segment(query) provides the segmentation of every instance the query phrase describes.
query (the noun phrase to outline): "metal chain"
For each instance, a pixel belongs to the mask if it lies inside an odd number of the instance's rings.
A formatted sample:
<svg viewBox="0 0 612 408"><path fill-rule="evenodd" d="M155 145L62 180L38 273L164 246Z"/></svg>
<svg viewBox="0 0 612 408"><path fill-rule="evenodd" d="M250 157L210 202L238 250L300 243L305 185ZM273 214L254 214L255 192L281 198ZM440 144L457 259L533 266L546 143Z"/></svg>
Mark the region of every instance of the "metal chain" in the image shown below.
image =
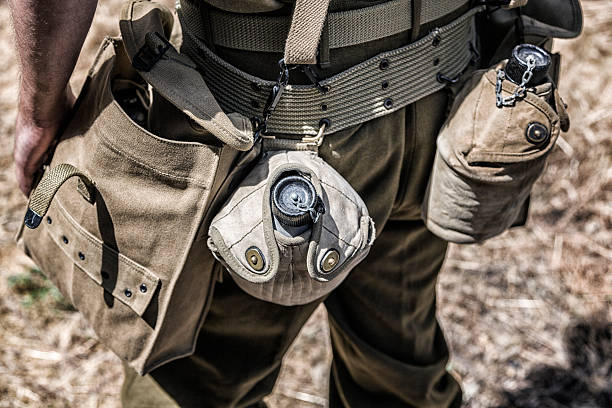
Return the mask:
<svg viewBox="0 0 612 408"><path fill-rule="evenodd" d="M529 55L526 60L527 64L527 68L523 74L521 84L517 87L512 95L504 98L502 95L502 85L503 81L506 77L505 71L501 69L497 71L496 96L496 105L499 109L504 106L513 106L517 99L525 98L524 97L527 91L527 86L533 75L533 69L535 68L536 62L535 58L531 55Z"/></svg>

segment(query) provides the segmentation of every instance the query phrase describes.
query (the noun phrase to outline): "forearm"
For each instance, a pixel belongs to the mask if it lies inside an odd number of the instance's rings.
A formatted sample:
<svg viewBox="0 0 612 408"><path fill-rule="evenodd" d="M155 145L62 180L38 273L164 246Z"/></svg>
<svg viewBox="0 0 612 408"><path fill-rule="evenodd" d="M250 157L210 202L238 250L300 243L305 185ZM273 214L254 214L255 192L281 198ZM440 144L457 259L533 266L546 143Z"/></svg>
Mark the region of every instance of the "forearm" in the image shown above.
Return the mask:
<svg viewBox="0 0 612 408"><path fill-rule="evenodd" d="M61 114L64 110L67 85L92 20L98 0L9 0L12 14L17 49L19 54L21 65L19 108L19 115L33 126L42 127L53 126L61 120Z"/></svg>

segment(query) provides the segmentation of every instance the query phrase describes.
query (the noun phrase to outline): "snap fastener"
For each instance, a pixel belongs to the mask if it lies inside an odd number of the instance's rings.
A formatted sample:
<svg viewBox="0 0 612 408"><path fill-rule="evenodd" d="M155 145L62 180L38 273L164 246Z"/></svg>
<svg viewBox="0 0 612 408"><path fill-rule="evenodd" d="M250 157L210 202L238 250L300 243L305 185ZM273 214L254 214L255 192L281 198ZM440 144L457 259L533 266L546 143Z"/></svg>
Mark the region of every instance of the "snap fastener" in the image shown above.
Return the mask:
<svg viewBox="0 0 612 408"><path fill-rule="evenodd" d="M389 66L389 60L387 59L382 59L379 65L379 68L382 70L386 70Z"/></svg>
<svg viewBox="0 0 612 408"><path fill-rule="evenodd" d="M440 59L439 58L435 58L433 61L433 65L435 66L439 65L440 61Z"/></svg>
<svg viewBox="0 0 612 408"><path fill-rule="evenodd" d="M319 88L320 92L322 92L324 94L328 92L331 88L331 86L329 85L324 85Z"/></svg>
<svg viewBox="0 0 612 408"><path fill-rule="evenodd" d="M66 236L62 236L62 240L64 244L68 244L69 242L68 238Z"/></svg>
<svg viewBox="0 0 612 408"><path fill-rule="evenodd" d="M533 144L540 144L544 142L548 139L549 135L548 129L541 123L537 122L533 122L528 125L526 132L526 137L528 141Z"/></svg>
<svg viewBox="0 0 612 408"><path fill-rule="evenodd" d="M145 285L144 283L140 285L139 289L141 293L146 293L148 289L146 285L146 283Z"/></svg>
<svg viewBox="0 0 612 408"><path fill-rule="evenodd" d="M130 298L132 296L132 292L128 289L126 288L124 291L124 295L128 298Z"/></svg>
<svg viewBox="0 0 612 408"><path fill-rule="evenodd" d="M387 109L391 109L393 105L393 102L391 98L386 98L384 101L384 107Z"/></svg>
<svg viewBox="0 0 612 408"><path fill-rule="evenodd" d="M323 272L328 273L330 272L338 265L340 257L338 251L334 249L329 249L326 253L322 259L320 267Z"/></svg>
<svg viewBox="0 0 612 408"><path fill-rule="evenodd" d="M46 221L48 224L52 224L52 220L51 217L47 216L46 219Z"/></svg>
<svg viewBox="0 0 612 408"><path fill-rule="evenodd" d="M322 105L321 103L321 107L320 105L322 111L326 111L328 108L327 104L323 103Z"/></svg>
<svg viewBox="0 0 612 408"><path fill-rule="evenodd" d="M245 253L245 257L248 264L251 268L258 272L263 270L265 265L264 257L259 248L253 246L247 249Z"/></svg>
<svg viewBox="0 0 612 408"><path fill-rule="evenodd" d="M441 42L441 37L439 32L440 31L436 29L434 32L434 36L432 40L432 46L437 47Z"/></svg>
<svg viewBox="0 0 612 408"><path fill-rule="evenodd" d="M384 80L381 85L382 89L387 89L389 85L389 82L386 80Z"/></svg>
<svg viewBox="0 0 612 408"><path fill-rule="evenodd" d="M82 252L78 252L78 256L80 260L85 260L85 256Z"/></svg>

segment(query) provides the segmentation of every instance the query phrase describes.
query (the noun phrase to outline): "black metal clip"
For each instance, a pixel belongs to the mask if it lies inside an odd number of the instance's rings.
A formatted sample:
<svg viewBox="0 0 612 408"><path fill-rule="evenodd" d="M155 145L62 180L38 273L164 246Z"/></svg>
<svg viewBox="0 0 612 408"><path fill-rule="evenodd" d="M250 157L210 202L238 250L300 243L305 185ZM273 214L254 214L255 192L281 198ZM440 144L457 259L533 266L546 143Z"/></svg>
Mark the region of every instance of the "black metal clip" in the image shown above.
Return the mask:
<svg viewBox="0 0 612 408"><path fill-rule="evenodd" d="M133 57L132 62L133 67L137 70L146 72L150 71L153 67L163 56L169 49L173 47L169 41L157 32L150 32L145 35L145 42L143 45Z"/></svg>
<svg viewBox="0 0 612 408"><path fill-rule="evenodd" d="M317 87L318 91L324 94L329 90L329 86L324 86L320 84L320 79L318 75L314 69L313 66L309 65L303 65L305 66L301 66L301 70L316 87Z"/></svg>

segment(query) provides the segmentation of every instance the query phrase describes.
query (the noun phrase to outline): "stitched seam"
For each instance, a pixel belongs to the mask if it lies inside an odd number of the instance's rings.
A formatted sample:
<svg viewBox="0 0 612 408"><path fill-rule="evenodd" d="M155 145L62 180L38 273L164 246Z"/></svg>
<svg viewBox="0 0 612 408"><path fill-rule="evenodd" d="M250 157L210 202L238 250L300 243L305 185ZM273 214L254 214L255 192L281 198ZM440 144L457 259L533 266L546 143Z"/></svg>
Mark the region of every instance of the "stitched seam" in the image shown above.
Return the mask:
<svg viewBox="0 0 612 408"><path fill-rule="evenodd" d="M103 136L103 132L100 131L99 126L96 125L96 129L98 134L104 145L116 153L141 166L153 172L161 175L179 180L191 182L191 183L199 186L205 189L210 189L207 185L191 177L181 176L176 175L164 172L157 169L140 161L131 155L121 150L116 146L107 138Z"/></svg>
<svg viewBox="0 0 612 408"><path fill-rule="evenodd" d="M230 215L231 211L232 211L241 203L249 197L257 192L264 187L265 187L265 183L253 191L251 192L241 199L233 206L229 209L227 213L215 221L216 224L225 218Z"/></svg>
<svg viewBox="0 0 612 408"><path fill-rule="evenodd" d="M231 248L240 242L256 228L261 224L263 223L263 220L261 220L255 225L246 233L237 241L228 247L228 250L231 250Z"/></svg>
<svg viewBox="0 0 612 408"><path fill-rule="evenodd" d="M348 196L342 191L338 189L334 186L329 184L324 181L321 180L320 182L325 185L331 188L339 193L351 202L357 207L359 208L360 207L358 203L356 203L353 199Z"/></svg>
<svg viewBox="0 0 612 408"><path fill-rule="evenodd" d="M357 249L357 247L341 238L332 231L329 229L323 224L322 227L332 235L342 242L349 246L354 248Z"/></svg>
<svg viewBox="0 0 612 408"><path fill-rule="evenodd" d="M81 236L99 249L103 249L105 248L117 255L117 259L128 268L133 271L144 277L150 281L156 282L160 279L144 269L143 267L132 264L132 261L124 255L105 244L98 241L81 231L81 227L76 222L68 213L64 206L57 199L56 201L58 206L62 211L58 213L72 225L72 229Z"/></svg>

